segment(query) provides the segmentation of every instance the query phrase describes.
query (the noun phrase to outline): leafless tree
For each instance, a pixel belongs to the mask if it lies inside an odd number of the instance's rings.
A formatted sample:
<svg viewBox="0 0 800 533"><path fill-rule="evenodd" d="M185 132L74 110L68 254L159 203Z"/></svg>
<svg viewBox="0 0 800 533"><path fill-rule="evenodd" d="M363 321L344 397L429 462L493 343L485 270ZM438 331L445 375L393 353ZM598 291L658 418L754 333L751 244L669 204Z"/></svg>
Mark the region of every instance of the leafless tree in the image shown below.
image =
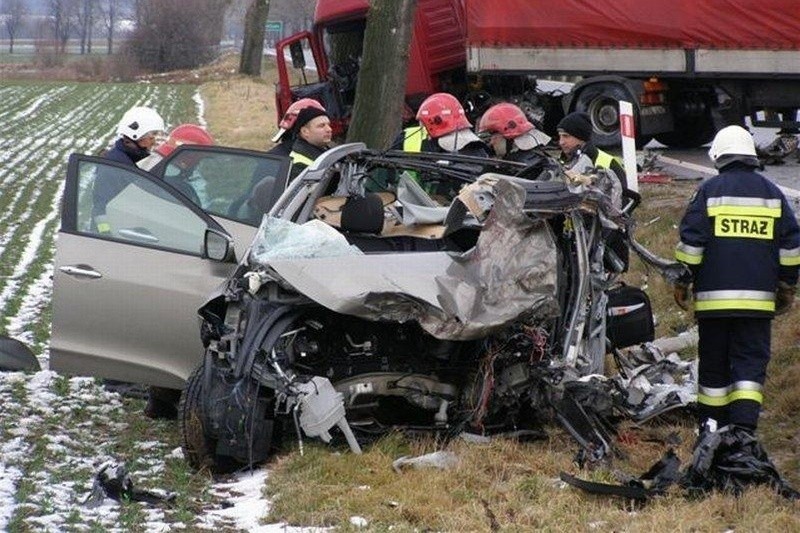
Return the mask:
<svg viewBox="0 0 800 533"><path fill-rule="evenodd" d="M95 11L97 0L78 0L75 12L75 24L80 40L80 54L91 53L92 45L92 33L95 17Z"/></svg>
<svg viewBox="0 0 800 533"><path fill-rule="evenodd" d="M260 76L263 57L263 50L266 24L268 17L270 5L270 0L252 0L252 1L246 12L244 22L244 34L239 69L239 73L252 76Z"/></svg>
<svg viewBox="0 0 800 533"><path fill-rule="evenodd" d="M224 12L232 0L137 0L135 7L136 27L129 42L130 48L142 67L152 70L159 71L194 67L208 61L216 56L223 31Z"/></svg>
<svg viewBox="0 0 800 533"><path fill-rule="evenodd" d="M383 149L389 148L400 130L404 91L407 75L408 52L417 0L371 0L364 39L363 56L357 83L354 109L347 136L347 141L364 141L370 148Z"/></svg>
<svg viewBox="0 0 800 533"><path fill-rule="evenodd" d="M3 3L3 11L5 12L4 23L7 32L9 36L9 53L13 55L14 49L14 41L22 25L23 19L27 14L28 10L25 0L5 0Z"/></svg>
<svg viewBox="0 0 800 533"><path fill-rule="evenodd" d="M65 52L66 43L69 37L70 32L68 10L69 12L69 0L49 0L48 5L48 14L52 26L53 34L53 40L56 44L57 51L63 53Z"/></svg>
<svg viewBox="0 0 800 533"><path fill-rule="evenodd" d="M104 28L106 37L106 52L109 56L114 50L114 32L120 13L120 0L98 0L96 6L98 12Z"/></svg>

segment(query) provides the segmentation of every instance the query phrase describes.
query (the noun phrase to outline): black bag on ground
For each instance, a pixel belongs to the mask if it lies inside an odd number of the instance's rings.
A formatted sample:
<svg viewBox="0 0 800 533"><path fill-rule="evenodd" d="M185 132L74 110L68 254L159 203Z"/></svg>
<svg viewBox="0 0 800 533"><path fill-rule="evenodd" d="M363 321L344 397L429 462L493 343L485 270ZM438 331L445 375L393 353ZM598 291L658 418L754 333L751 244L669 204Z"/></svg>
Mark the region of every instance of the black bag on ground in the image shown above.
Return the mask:
<svg viewBox="0 0 800 533"><path fill-rule="evenodd" d="M635 345L654 340L654 325L651 305L648 295L639 288L623 284L608 291L606 335L614 348L622 348Z"/></svg>

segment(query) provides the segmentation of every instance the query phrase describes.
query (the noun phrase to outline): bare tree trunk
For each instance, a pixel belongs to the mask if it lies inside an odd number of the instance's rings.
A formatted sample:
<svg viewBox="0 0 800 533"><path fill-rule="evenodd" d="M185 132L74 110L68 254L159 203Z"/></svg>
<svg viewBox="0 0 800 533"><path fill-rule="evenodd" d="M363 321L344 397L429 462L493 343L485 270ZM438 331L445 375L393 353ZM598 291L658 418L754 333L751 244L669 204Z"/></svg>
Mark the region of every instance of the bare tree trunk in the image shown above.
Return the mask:
<svg viewBox="0 0 800 533"><path fill-rule="evenodd" d="M364 141L370 148L388 149L400 131L402 110L407 74L407 69L416 0L373 0L370 6L364 40L364 53L357 83L354 109L347 136L347 142Z"/></svg>
<svg viewBox="0 0 800 533"><path fill-rule="evenodd" d="M246 12L244 23L244 31L242 49L240 61L239 73L252 76L260 76L263 57L263 50L266 25L269 12L270 0L253 0Z"/></svg>
<svg viewBox="0 0 800 533"><path fill-rule="evenodd" d="M107 54L110 55L113 53L113 43L114 27L116 23L116 0L109 0L109 5L107 31Z"/></svg>

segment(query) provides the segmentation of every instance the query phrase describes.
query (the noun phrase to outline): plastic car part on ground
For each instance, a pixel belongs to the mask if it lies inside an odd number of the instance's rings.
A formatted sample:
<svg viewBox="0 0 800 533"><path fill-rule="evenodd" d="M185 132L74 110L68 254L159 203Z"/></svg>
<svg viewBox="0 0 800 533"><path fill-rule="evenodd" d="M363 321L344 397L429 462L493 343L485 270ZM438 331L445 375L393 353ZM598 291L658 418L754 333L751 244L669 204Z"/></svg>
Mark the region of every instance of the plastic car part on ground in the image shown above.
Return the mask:
<svg viewBox="0 0 800 533"><path fill-rule="evenodd" d="M416 469L434 468L441 469L450 469L458 465L459 460L457 456L452 452L440 450L435 452L415 457L403 456L392 462L392 467L396 472L400 473L402 469L408 467Z"/></svg>
<svg viewBox="0 0 800 533"><path fill-rule="evenodd" d="M146 490L136 489L125 465L110 461L102 464L95 476L93 486L90 493L82 503L90 508L102 505L106 497L119 501L134 501L157 505L165 505L170 506L176 498L176 494L159 490Z"/></svg>
<svg viewBox="0 0 800 533"><path fill-rule="evenodd" d="M23 343L16 339L2 335L0 335L0 371L36 371L40 370L40 365L37 358L29 348Z"/></svg>

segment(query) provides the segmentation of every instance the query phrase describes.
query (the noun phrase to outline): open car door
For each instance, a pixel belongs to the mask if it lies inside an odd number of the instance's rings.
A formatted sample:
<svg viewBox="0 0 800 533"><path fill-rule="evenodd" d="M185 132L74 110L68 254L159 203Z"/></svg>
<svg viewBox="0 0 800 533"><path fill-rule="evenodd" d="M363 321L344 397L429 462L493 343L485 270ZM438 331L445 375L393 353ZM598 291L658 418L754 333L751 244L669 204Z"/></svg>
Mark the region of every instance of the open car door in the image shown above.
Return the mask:
<svg viewBox="0 0 800 533"><path fill-rule="evenodd" d="M178 190L189 200L215 219L234 239L237 253L240 257L252 240L264 214L268 212L287 187L290 162L287 157L251 150L216 146L184 145L179 147L150 171Z"/></svg>
<svg viewBox="0 0 800 533"><path fill-rule="evenodd" d="M231 239L220 224L167 183L142 170L102 158L73 154L69 159L55 263L51 349L51 369L70 374L89 375L124 381L179 388L202 357L197 311L214 289L220 286L236 266Z"/></svg>

